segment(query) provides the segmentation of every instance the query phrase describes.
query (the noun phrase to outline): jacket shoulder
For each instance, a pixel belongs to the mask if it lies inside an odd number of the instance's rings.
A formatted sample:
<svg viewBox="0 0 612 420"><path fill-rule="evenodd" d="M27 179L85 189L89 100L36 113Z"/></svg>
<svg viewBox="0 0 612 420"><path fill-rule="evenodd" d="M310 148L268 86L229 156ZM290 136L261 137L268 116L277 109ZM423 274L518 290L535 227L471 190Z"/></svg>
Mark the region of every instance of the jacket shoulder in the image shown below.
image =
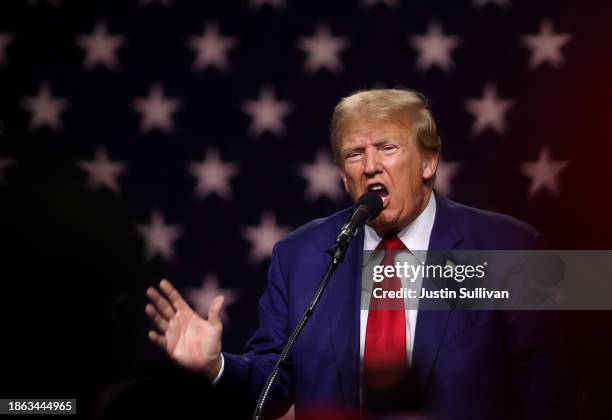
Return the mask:
<svg viewBox="0 0 612 420"><path fill-rule="evenodd" d="M476 249L532 249L542 247L543 242L542 234L533 227L513 216L476 208L446 199L442 199L450 214L452 214L458 228L470 245Z"/></svg>
<svg viewBox="0 0 612 420"><path fill-rule="evenodd" d="M333 245L337 235L351 213L353 207L348 207L337 212L327 217L315 219L301 226L290 233L277 243L277 247L288 248L292 248L306 244L317 246L329 247Z"/></svg>

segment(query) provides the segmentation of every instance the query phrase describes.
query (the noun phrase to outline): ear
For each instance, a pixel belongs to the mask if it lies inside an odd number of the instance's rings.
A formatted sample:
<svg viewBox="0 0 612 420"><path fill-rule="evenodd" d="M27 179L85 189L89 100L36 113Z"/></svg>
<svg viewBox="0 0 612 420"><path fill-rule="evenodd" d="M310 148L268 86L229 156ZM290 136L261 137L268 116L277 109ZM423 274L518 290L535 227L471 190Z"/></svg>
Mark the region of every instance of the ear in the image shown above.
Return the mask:
<svg viewBox="0 0 612 420"><path fill-rule="evenodd" d="M426 182L430 180L435 176L437 168L438 163L439 155L438 153L430 152L426 152L423 154L422 165L423 165L422 170L422 176L424 181Z"/></svg>

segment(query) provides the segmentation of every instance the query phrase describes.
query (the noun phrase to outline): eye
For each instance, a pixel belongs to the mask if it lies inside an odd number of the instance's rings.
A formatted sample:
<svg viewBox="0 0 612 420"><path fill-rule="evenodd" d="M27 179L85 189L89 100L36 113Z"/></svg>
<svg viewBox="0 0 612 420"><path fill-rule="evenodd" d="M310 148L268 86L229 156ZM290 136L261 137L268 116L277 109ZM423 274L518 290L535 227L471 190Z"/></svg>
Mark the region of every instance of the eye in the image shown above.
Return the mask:
<svg viewBox="0 0 612 420"><path fill-rule="evenodd" d="M352 161L354 161L360 158L363 153L364 152L358 151L350 151L352 152L347 152L345 155L345 160Z"/></svg>
<svg viewBox="0 0 612 420"><path fill-rule="evenodd" d="M393 144L387 144L382 147L382 151L388 153L396 151L398 148L398 146Z"/></svg>

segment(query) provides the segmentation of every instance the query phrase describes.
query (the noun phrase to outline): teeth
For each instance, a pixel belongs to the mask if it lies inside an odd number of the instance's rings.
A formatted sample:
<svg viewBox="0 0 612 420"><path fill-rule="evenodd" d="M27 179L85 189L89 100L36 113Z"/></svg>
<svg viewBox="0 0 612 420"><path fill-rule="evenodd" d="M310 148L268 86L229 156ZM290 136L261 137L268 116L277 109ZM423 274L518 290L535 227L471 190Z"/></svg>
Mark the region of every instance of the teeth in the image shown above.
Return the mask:
<svg viewBox="0 0 612 420"><path fill-rule="evenodd" d="M379 184L374 184L376 185L371 185L369 188L370 191L377 191L385 189L383 188L385 187Z"/></svg>

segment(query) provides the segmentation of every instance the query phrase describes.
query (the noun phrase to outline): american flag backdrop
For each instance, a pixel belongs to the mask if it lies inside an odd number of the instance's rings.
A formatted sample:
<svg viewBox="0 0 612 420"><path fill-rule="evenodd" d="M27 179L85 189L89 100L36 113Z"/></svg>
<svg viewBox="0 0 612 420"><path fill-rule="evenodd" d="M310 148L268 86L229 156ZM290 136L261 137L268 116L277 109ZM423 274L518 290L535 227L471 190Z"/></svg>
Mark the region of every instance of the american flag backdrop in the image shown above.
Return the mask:
<svg viewBox="0 0 612 420"><path fill-rule="evenodd" d="M250 0L205 1L187 0L17 0L0 2L0 234L3 246L2 281L3 360L5 376L0 396L79 397L91 404L110 385L150 375L170 363L147 339L143 291L163 277L171 279L199 313L205 314L210 300L219 293L225 294L224 349L239 353L257 325L256 304L266 284L267 266L274 242L302 224L350 205L328 151L328 123L337 100L361 88L409 87L427 95L442 139L443 160L437 171L437 192L466 204L517 216L545 233L550 249L609 249L612 244L612 219L610 212L612 85L612 3L604 1L552 0L338 0L334 1ZM602 396L610 369L610 317L604 313L567 315L573 326L584 418L596 418L611 403Z"/></svg>

